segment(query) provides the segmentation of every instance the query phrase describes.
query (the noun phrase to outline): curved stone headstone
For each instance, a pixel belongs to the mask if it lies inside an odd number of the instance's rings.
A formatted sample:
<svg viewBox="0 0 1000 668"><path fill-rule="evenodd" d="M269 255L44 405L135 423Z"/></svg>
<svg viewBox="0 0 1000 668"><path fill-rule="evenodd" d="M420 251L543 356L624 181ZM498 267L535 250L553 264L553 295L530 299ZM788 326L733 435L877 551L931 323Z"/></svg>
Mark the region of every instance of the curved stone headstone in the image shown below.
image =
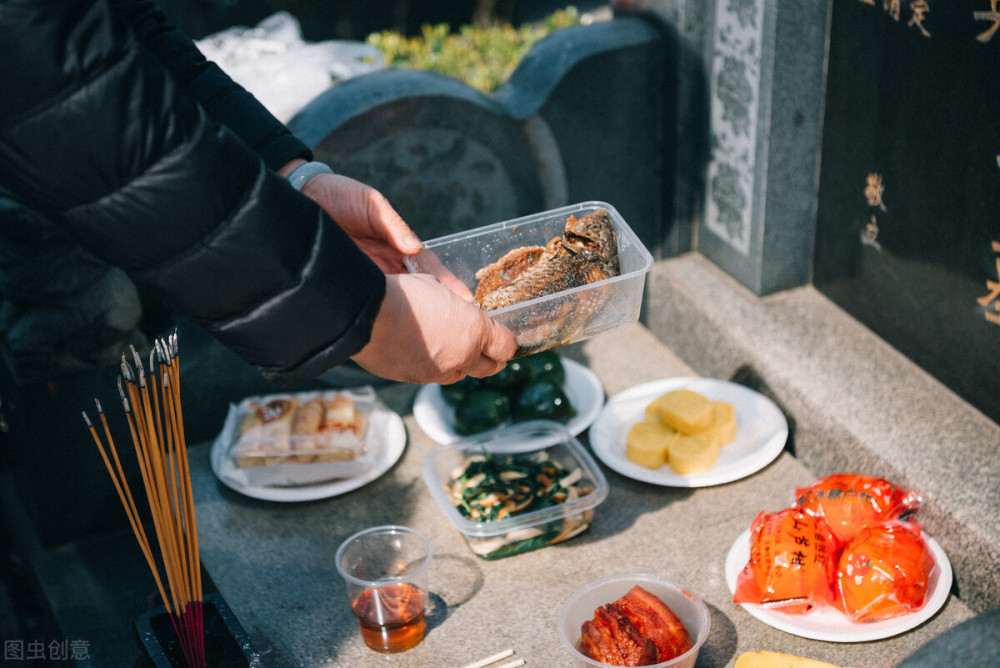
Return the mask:
<svg viewBox="0 0 1000 668"><path fill-rule="evenodd" d="M357 77L321 94L288 123L292 130L313 147L317 157L338 171L378 188L422 238L428 239L577 202L602 199L616 207L654 254L660 250L668 228L673 192L673 161L663 157L673 155L674 129L670 44L665 32L645 19L631 17L555 31L532 47L507 84L494 94L484 93L454 79L424 71L391 69Z"/></svg>

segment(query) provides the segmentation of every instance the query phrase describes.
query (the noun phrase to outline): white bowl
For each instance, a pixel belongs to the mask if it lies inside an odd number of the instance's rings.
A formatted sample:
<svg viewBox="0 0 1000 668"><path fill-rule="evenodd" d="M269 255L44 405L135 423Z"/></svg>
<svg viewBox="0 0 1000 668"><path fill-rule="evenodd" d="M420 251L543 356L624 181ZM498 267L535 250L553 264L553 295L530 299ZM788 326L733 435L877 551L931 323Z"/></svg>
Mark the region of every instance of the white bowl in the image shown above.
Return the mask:
<svg viewBox="0 0 1000 668"><path fill-rule="evenodd" d="M617 600L626 594L633 586L638 585L659 598L678 616L690 635L693 645L689 651L669 661L654 664L648 668L694 668L700 648L708 637L711 625L708 608L701 600L678 585L655 575L639 573L625 573L612 575L593 581L577 590L565 600L558 614L558 629L560 637L573 659L575 668L607 668L613 665L592 659L582 652L581 637L581 627L584 622L593 618L594 611L599 607Z"/></svg>

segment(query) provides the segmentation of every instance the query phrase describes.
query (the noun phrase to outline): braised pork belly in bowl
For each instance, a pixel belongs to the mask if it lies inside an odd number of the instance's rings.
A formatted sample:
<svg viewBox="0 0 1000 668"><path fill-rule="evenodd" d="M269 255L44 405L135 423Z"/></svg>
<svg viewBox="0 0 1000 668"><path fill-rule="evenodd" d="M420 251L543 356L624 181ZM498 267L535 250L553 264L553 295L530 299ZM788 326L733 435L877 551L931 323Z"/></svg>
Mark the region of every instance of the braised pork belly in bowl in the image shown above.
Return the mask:
<svg viewBox="0 0 1000 668"><path fill-rule="evenodd" d="M711 626L709 611L704 602L679 585L654 574L640 573L626 573L607 576L589 583L578 589L567 598L558 612L558 629L560 637L573 659L575 668L588 668L618 666L652 666L656 668L694 668L700 648L708 637Z"/></svg>

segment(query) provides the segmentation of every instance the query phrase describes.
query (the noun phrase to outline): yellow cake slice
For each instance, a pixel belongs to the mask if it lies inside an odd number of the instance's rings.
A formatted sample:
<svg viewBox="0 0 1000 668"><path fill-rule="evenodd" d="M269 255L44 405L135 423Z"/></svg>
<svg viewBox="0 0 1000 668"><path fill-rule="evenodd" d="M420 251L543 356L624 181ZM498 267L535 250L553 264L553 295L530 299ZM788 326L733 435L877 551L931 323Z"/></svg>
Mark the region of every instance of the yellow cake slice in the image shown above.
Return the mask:
<svg viewBox="0 0 1000 668"><path fill-rule="evenodd" d="M712 412L710 401L699 393L685 389L679 389L665 393L653 401L648 409L658 417L660 422L674 430L683 434L691 434L704 431L712 425Z"/></svg>
<svg viewBox="0 0 1000 668"><path fill-rule="evenodd" d="M684 475L702 473L709 471L718 459L719 447L713 436L704 432L692 434L684 434L678 433L669 439L667 446L668 453L667 462L674 472Z"/></svg>
<svg viewBox="0 0 1000 668"><path fill-rule="evenodd" d="M705 433L710 434L720 447L729 444L735 439L737 432L737 425L736 412L734 406L727 402L714 400L710 402L712 419L711 426L707 429Z"/></svg>
<svg viewBox="0 0 1000 668"><path fill-rule="evenodd" d="M663 466L667 460L667 446L669 439L677 433L665 426L657 420L644 420L633 425L629 430L626 445L626 458L635 463L653 469Z"/></svg>

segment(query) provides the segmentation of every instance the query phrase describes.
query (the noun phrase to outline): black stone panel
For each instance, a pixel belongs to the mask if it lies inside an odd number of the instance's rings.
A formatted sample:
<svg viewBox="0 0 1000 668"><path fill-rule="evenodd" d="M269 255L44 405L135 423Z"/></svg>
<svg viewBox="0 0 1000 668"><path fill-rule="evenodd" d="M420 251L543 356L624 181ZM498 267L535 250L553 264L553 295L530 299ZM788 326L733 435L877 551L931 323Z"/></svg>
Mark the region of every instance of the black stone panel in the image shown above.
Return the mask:
<svg viewBox="0 0 1000 668"><path fill-rule="evenodd" d="M818 209L814 285L839 305L995 421L1000 419L1000 287L1000 110L997 77L1000 67L1000 15L989 0L903 1L835 0L833 7Z"/></svg>

